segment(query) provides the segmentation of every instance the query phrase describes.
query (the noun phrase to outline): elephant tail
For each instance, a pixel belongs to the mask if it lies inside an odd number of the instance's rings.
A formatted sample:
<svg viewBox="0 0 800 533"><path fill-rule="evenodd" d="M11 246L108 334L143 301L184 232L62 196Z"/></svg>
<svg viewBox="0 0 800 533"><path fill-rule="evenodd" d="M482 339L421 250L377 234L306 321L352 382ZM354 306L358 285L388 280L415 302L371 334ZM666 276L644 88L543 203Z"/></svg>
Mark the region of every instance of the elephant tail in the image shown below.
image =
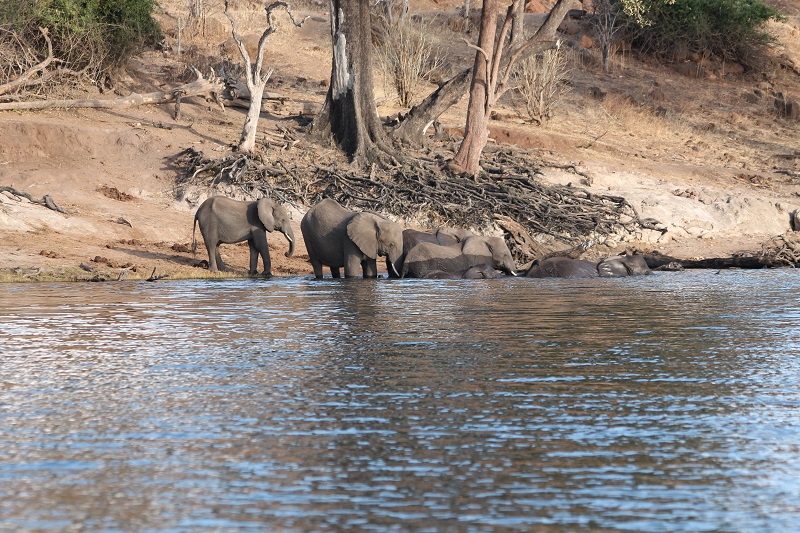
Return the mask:
<svg viewBox="0 0 800 533"><path fill-rule="evenodd" d="M195 215L193 227L192 248L192 252L193 256L196 255L196 251L197 245L196 236L197 218Z"/></svg>

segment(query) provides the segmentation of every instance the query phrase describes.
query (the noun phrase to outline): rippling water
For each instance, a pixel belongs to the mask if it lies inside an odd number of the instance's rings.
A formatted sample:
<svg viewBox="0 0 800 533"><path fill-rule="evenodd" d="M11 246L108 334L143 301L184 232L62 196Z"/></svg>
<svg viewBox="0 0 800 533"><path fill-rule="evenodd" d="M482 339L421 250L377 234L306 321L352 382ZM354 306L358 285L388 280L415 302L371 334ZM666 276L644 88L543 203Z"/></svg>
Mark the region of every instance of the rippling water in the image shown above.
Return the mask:
<svg viewBox="0 0 800 533"><path fill-rule="evenodd" d="M0 286L0 530L17 531L753 531L791 531L800 525L800 285L797 271L669 273L631 279L446 281L422 280L324 280L294 279Z"/></svg>

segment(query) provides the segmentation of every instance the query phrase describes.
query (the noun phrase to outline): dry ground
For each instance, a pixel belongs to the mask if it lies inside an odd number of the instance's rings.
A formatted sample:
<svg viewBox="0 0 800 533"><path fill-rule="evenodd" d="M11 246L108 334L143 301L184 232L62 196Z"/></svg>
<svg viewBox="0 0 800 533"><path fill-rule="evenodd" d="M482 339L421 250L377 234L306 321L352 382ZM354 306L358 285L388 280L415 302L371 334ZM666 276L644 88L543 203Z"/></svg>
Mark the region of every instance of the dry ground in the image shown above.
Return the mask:
<svg viewBox="0 0 800 533"><path fill-rule="evenodd" d="M800 100L800 76L790 69L775 67L762 74L732 74L711 69L701 76L680 74L678 65L657 65L630 55L615 56L610 74L603 74L596 63L597 51L577 48L571 91L552 121L538 128L517 118L519 105L510 98L501 103L491 127L493 142L514 144L530 150L542 161L545 181L581 185L593 191L623 195L646 217L655 218L669 230L664 235L650 231L612 237L606 250L636 247L686 257L710 257L759 248L760 243L789 229L789 213L800 207L800 122L775 116L772 94L778 91ZM0 112L0 185L12 186L39 198L48 193L62 206L78 212L68 216L0 194L0 279L116 279L124 269L129 279L164 274L174 277L205 277L209 272L194 266L205 254L201 244L196 258L190 252L193 214L204 193L176 195L174 157L187 146L224 156L238 138L245 114L231 107L224 111L199 98L184 104L181 120L172 120L172 106L147 106L109 111L72 109L37 112ZM329 28L323 3L304 1L298 6L311 17L300 30L286 26L273 36L266 61L275 69L268 90L286 96L267 105L259 129L266 135L280 127L299 132L324 99L330 67ZM183 34L183 54L175 51L174 18L183 2L161 1L166 11L161 16L172 50L147 52L132 62L129 74L115 89L121 95L178 85L189 63L205 67L225 54L234 57L224 17L212 8L204 32ZM433 26L452 70L470 64L472 53L452 30L460 0L411 2L412 8L435 16ZM798 1L782 1L788 20L771 25L781 41L770 53L800 65L800 29ZM301 238L293 259L283 257L287 242L280 236L270 241L275 275L311 275ZM376 73L376 96L385 117L400 111L387 84ZM252 43L260 30L260 11L241 1L241 16ZM247 262L247 244L223 246L223 255L243 275ZM464 101L442 118L447 130L456 134L464 121ZM576 44L587 29L577 24L568 38ZM436 86L420 86L420 98ZM302 216L302 209L293 212L296 225ZM541 16L531 14L527 21L532 24Z"/></svg>

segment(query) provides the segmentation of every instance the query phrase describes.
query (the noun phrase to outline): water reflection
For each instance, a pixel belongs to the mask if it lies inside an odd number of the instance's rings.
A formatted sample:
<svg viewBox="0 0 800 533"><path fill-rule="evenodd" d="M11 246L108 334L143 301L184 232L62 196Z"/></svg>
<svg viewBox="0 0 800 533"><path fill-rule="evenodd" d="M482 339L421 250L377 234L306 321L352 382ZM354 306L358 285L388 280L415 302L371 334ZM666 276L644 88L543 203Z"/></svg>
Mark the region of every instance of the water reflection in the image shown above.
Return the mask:
<svg viewBox="0 0 800 533"><path fill-rule="evenodd" d="M0 451L0 515L4 527L20 530L234 531L248 529L292 530L439 531L551 530L556 531L665 530L788 531L800 518L798 398L798 285L793 271L660 274L642 279L442 281L410 280L282 280L81 285L0 286Z"/></svg>

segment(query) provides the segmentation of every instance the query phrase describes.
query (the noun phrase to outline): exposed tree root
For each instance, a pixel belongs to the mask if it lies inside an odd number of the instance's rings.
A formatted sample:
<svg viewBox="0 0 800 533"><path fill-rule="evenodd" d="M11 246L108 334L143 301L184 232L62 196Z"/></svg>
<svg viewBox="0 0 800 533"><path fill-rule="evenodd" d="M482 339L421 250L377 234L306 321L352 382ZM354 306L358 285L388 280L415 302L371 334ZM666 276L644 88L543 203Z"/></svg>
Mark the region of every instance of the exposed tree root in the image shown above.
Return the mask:
<svg viewBox="0 0 800 533"><path fill-rule="evenodd" d="M9 186L0 186L0 192L6 191L16 196L26 198L32 203L39 205L42 205L52 210L65 214L76 214L77 212L60 207L53 199L50 195L45 195L40 199L36 199L28 193L21 191Z"/></svg>

